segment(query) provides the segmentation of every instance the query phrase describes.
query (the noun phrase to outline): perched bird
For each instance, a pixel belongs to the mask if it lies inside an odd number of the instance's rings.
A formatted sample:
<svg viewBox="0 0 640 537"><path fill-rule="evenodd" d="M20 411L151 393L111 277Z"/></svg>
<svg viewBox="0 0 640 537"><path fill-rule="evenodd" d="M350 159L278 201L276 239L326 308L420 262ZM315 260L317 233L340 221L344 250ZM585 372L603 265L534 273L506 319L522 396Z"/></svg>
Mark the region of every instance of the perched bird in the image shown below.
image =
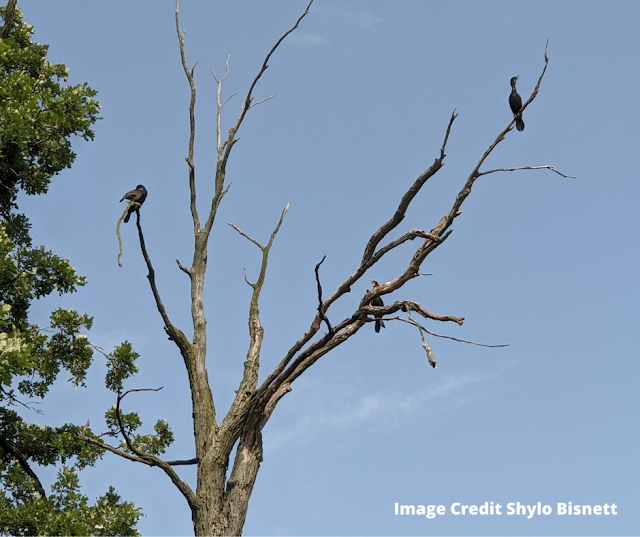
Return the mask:
<svg viewBox="0 0 640 537"><path fill-rule="evenodd" d="M130 201L137 202L139 205L132 205L129 210L124 220L125 224L129 221L130 217L133 212L138 210L139 208L144 202L147 196L147 190L143 185L139 184L136 189L128 192L124 195L120 201L121 202L126 199Z"/></svg>
<svg viewBox="0 0 640 537"><path fill-rule="evenodd" d="M384 322L378 317L382 317L377 314L375 324L375 332L378 333L380 332L380 328L385 328ZM381 297L376 297L371 301L370 305L378 307L380 306L384 306L384 303ZM379 285L377 281L371 281L372 287L375 289Z"/></svg>
<svg viewBox="0 0 640 537"><path fill-rule="evenodd" d="M516 120L516 127L518 131L523 131L525 127L524 122L520 113L522 106L522 101L521 96L517 93L516 86L516 82L519 77L515 76L510 79L512 89L511 93L509 97L509 104L512 111Z"/></svg>

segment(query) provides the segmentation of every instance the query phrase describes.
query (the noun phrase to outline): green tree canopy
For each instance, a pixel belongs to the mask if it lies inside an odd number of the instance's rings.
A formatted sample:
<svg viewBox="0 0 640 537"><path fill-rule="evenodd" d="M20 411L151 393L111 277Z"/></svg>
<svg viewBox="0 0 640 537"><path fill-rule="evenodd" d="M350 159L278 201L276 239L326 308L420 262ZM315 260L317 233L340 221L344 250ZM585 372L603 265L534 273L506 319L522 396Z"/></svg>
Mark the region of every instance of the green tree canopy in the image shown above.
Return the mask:
<svg viewBox="0 0 640 537"><path fill-rule="evenodd" d="M127 535L136 534L135 525L143 513L132 503L123 501L112 487L91 506L87 497L81 493L77 471L96 463L102 453L101 447L78 440L79 434L94 437L88 428L70 424L54 427L38 425L27 421L35 415L30 402L44 397L64 368L74 385L83 385L94 351L83 331L90 330L93 318L61 307L51 313L48 328L43 330L29 319L29 309L33 301L57 292L61 297L86 284L86 279L77 275L71 263L41 246L34 249L30 235L30 224L26 215L19 213L17 198L20 191L30 195L46 193L53 177L72 165L76 156L71 147L71 135L90 140L94 138L92 126L98 118L100 103L94 99L97 93L86 84L66 85L69 70L65 65L49 63L46 58L48 46L32 42L33 27L23 22L21 13L11 3L1 11L5 20L0 41L0 534L23 535ZM59 467L58 476L49 495L37 475L38 465ZM125 351L125 363L133 363L135 356L130 346Z"/></svg>

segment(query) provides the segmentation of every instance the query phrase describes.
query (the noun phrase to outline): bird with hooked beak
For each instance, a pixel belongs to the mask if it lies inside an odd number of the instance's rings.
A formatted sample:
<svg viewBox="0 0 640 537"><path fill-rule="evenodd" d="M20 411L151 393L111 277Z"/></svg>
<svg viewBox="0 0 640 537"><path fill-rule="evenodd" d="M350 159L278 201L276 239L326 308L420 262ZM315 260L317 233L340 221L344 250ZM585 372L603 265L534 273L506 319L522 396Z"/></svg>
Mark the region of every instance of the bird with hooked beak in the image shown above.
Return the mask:
<svg viewBox="0 0 640 537"><path fill-rule="evenodd" d="M131 215L134 211L138 211L140 207L144 202L147 196L147 190L143 185L139 184L134 190L128 192L124 195L120 201L121 202L126 199L132 202L136 202L137 204L132 204L124 220L126 224L129 220Z"/></svg>
<svg viewBox="0 0 640 537"><path fill-rule="evenodd" d="M375 328L375 333L379 333L381 328L385 328L385 324L381 319L382 315L376 315ZM378 307L380 306L384 306L384 303L381 297L378 296L371 301L369 305ZM373 280L371 282L373 289L377 288L379 285L377 281Z"/></svg>
<svg viewBox="0 0 640 537"><path fill-rule="evenodd" d="M516 76L511 78L511 85L512 89L511 93L509 97L509 104L512 111L514 115L516 123L516 127L518 131L524 131L525 125L520 111L522 108L522 100L521 96L517 93L516 86L516 81L520 77Z"/></svg>

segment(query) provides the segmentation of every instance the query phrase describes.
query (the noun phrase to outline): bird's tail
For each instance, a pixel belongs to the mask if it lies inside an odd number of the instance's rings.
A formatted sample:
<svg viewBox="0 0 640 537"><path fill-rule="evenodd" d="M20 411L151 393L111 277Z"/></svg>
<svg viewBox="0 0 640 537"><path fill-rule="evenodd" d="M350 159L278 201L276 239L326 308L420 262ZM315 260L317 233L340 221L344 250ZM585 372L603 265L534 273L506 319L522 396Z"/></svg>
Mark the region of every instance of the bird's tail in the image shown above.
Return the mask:
<svg viewBox="0 0 640 537"><path fill-rule="evenodd" d="M129 212L128 212L124 219L124 223L128 223L129 220L131 215L131 211Z"/></svg>
<svg viewBox="0 0 640 537"><path fill-rule="evenodd" d="M381 328L385 328L385 325L383 321L381 320L376 320L375 323L375 332L378 333L379 333Z"/></svg>
<svg viewBox="0 0 640 537"><path fill-rule="evenodd" d="M516 127L518 131L522 131L525 129L525 125L523 120L521 116L516 116Z"/></svg>

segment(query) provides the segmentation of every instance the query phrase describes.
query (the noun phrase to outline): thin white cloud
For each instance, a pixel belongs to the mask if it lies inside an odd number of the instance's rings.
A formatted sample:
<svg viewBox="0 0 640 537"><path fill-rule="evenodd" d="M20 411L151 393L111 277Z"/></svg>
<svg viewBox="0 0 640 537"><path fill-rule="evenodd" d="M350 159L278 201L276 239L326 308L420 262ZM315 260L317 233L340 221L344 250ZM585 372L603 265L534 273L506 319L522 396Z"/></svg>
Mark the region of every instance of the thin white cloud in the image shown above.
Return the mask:
<svg viewBox="0 0 640 537"><path fill-rule="evenodd" d="M355 18L358 23L359 24L373 31L376 30L379 20L378 18L374 16L372 12L368 10L364 10L357 14Z"/></svg>
<svg viewBox="0 0 640 537"><path fill-rule="evenodd" d="M376 31L381 20L370 9L364 9L359 11L352 6L346 3L342 3L331 7L322 5L317 6L317 10L334 19L340 19L349 23L350 24L356 24L366 28L371 31Z"/></svg>
<svg viewBox="0 0 640 537"><path fill-rule="evenodd" d="M318 45L326 42L326 39L319 35L315 34L293 33L288 38L288 42L293 43L307 45Z"/></svg>
<svg viewBox="0 0 640 537"><path fill-rule="evenodd" d="M326 401L318 402L317 409L308 409L305 415L284 429L279 428L270 432L269 447L273 449L304 445L318 437L329 434L333 431L341 430L368 422L389 420L410 419L416 414L426 415L425 408L436 403L452 406L466 405L476 397L466 389L471 385L482 383L497 376L501 372L489 373L482 373L471 371L464 374L446 379L429 390L411 394L399 393L379 393L365 396L352 403L338 397L328 397L336 403L329 409Z"/></svg>

